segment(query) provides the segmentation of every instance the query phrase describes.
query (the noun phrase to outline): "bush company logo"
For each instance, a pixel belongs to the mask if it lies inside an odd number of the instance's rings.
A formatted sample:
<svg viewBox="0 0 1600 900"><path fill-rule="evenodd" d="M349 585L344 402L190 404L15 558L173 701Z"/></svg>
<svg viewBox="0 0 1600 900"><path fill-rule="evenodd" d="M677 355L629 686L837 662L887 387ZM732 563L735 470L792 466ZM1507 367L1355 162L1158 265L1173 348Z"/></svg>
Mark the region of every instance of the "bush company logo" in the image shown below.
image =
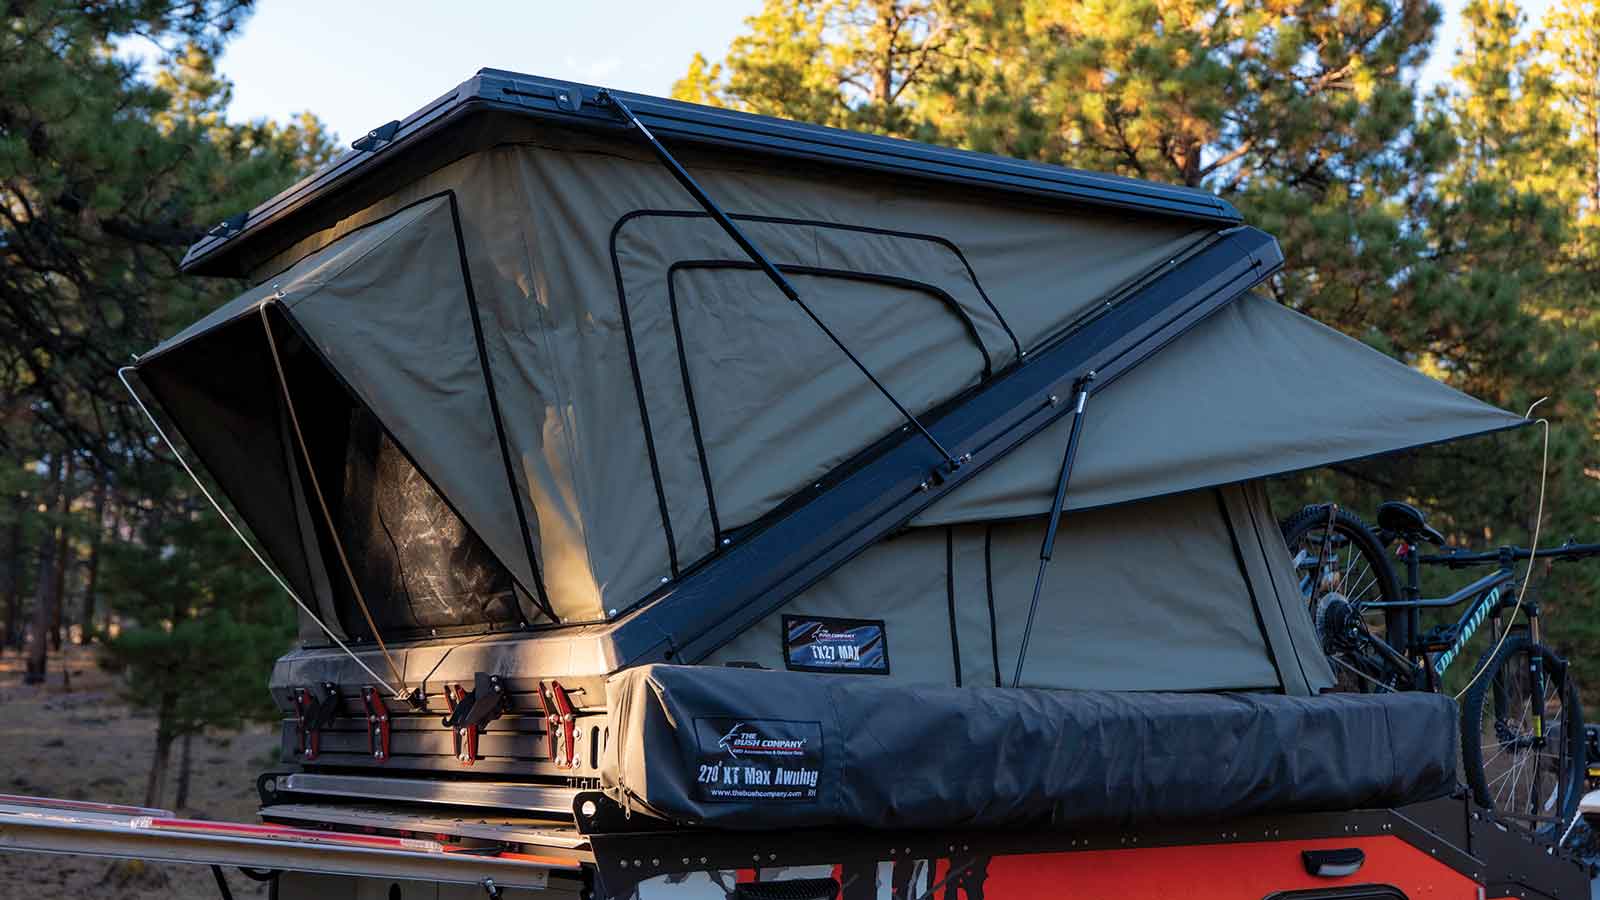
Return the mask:
<svg viewBox="0 0 1600 900"><path fill-rule="evenodd" d="M804 756L806 742L804 738L793 739L785 738L766 738L754 727L742 722L732 727L718 742L718 747L726 751L732 758L750 757L785 758Z"/></svg>
<svg viewBox="0 0 1600 900"><path fill-rule="evenodd" d="M818 642L847 642L852 643L856 640L855 630L851 630L840 632L832 631L825 625L819 624L811 640Z"/></svg>

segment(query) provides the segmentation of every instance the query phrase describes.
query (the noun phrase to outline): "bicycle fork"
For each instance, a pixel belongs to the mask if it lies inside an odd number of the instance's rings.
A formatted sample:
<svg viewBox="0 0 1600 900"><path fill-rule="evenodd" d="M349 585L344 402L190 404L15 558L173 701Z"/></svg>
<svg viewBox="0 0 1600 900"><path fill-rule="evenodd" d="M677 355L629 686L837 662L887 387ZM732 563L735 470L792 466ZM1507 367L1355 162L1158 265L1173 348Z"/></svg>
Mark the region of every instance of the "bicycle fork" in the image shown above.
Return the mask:
<svg viewBox="0 0 1600 900"><path fill-rule="evenodd" d="M1544 741L1545 686L1542 655L1537 650L1541 645L1540 623L1536 614L1529 614L1529 636L1531 646L1529 656L1530 664L1531 716L1535 748L1542 748Z"/></svg>

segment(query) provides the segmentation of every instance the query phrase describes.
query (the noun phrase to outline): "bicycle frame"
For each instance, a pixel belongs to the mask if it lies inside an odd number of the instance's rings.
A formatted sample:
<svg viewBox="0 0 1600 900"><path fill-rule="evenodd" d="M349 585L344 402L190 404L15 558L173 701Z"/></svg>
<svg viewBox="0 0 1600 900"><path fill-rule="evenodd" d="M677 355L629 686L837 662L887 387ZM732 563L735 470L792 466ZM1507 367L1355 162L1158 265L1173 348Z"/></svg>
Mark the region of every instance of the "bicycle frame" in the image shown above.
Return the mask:
<svg viewBox="0 0 1600 900"><path fill-rule="evenodd" d="M1493 619L1493 637L1497 642L1501 634L1500 610L1511 604L1501 590L1502 586L1514 580L1517 575L1509 558L1500 568L1444 597L1423 599L1419 597L1399 601L1366 603L1361 606L1370 609L1396 608L1407 609L1412 615L1411 637L1401 657L1412 671L1425 670L1429 690L1436 690L1445 673L1486 620ZM1452 607L1476 598L1453 625L1422 635L1418 627L1421 609ZM1420 568L1414 547L1407 546L1407 595L1419 594ZM1537 642L1537 605L1525 604L1534 638Z"/></svg>
<svg viewBox="0 0 1600 900"><path fill-rule="evenodd" d="M1463 735L1482 730L1489 747L1499 747L1491 760L1510 750L1515 758L1524 753L1567 761L1569 736L1546 702L1561 699L1560 717L1568 714L1565 664L1542 645L1539 603L1518 591L1519 563L1574 561L1600 555L1600 544L1578 545L1570 540L1559 546L1536 551L1510 545L1479 554L1445 546L1434 556L1419 555L1417 542L1428 530L1419 524L1416 534L1380 529L1373 533L1380 548L1394 547L1395 556L1405 564L1406 574L1400 600L1355 601L1335 621L1339 643L1324 646L1330 661L1380 689L1442 691L1444 676L1487 622L1493 635L1467 696L1472 716L1493 715L1478 722L1463 721ZM1494 567L1492 571L1445 596L1423 598L1421 591L1421 566L1425 564L1451 568ZM1306 544L1294 560L1297 569L1310 569L1313 586L1323 580L1328 560L1338 560L1333 547L1334 513L1331 507L1320 550ZM1500 648L1516 623L1506 620L1505 610L1526 612L1529 649L1507 658ZM1553 801L1534 798L1514 809L1496 810L1500 814L1537 823L1560 824L1547 814ZM1430 609L1452 609L1466 605L1457 620L1422 631L1421 612ZM1475 758L1479 783L1473 790L1491 792L1508 774L1521 771L1521 762L1489 783L1486 760ZM1391 628L1381 638L1366 626L1362 613L1383 610ZM1555 787L1563 791L1572 767L1558 763ZM1350 656L1346 639L1353 637L1366 652ZM1542 786L1533 781L1528 797L1545 797ZM1353 596L1361 596L1367 584L1359 573ZM1404 630L1403 646L1388 641ZM1562 743L1547 753L1546 746L1556 739ZM1340 578L1330 578L1326 583L1340 586ZM1388 565L1387 558L1368 561Z"/></svg>

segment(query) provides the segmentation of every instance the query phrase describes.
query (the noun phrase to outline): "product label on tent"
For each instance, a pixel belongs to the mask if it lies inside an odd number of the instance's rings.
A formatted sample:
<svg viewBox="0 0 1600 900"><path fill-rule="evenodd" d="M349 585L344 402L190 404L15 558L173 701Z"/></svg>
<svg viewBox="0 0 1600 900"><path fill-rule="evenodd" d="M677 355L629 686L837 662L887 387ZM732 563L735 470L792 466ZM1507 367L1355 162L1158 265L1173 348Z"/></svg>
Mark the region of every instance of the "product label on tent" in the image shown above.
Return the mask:
<svg viewBox="0 0 1600 900"><path fill-rule="evenodd" d="M785 663L788 669L794 671L831 673L842 672L886 675L890 673L885 623L881 620L872 620L796 615L784 615L782 619Z"/></svg>
<svg viewBox="0 0 1600 900"><path fill-rule="evenodd" d="M814 802L818 796L823 755L820 722L722 717L695 718L699 756L696 780L700 800L713 802Z"/></svg>

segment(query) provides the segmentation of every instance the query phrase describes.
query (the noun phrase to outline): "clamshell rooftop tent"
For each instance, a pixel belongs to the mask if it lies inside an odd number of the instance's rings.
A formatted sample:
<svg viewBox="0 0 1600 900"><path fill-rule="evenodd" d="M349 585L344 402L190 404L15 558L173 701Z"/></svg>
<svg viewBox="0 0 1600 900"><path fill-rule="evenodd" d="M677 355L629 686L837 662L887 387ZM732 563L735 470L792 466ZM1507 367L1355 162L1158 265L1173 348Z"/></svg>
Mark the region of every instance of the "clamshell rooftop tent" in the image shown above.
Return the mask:
<svg viewBox="0 0 1600 900"><path fill-rule="evenodd" d="M651 697L665 710L700 666L753 666L929 693L955 705L1007 685L1027 639L1023 689L1257 693L1270 718L1332 684L1260 480L1268 476L1516 426L1524 420L1461 394L1253 291L1282 261L1277 245L1221 200L1200 192L616 93L639 121L594 88L486 69L418 113L376 129L331 166L207 236L188 252L187 272L245 278L254 286L138 360L136 376L238 510L274 567L307 607L301 645L278 663L271 688L285 712L285 760L305 765L449 768L615 779L632 746L609 730ZM1040 546L1073 422L1082 428L1059 537L1030 638L1024 636ZM455 687L500 696L481 753L435 723ZM372 672L415 690L424 712L395 705L395 750L358 724ZM657 138L805 300L794 304L651 148ZM1431 745L1422 782L1390 787L1392 800L1449 778L1454 753ZM553 723L569 701L579 723L558 748ZM1095 390L1082 416L1074 401L1092 370ZM721 669L718 683L779 676Z"/></svg>

